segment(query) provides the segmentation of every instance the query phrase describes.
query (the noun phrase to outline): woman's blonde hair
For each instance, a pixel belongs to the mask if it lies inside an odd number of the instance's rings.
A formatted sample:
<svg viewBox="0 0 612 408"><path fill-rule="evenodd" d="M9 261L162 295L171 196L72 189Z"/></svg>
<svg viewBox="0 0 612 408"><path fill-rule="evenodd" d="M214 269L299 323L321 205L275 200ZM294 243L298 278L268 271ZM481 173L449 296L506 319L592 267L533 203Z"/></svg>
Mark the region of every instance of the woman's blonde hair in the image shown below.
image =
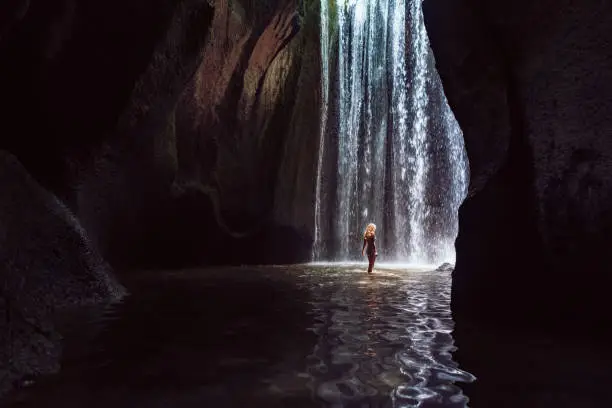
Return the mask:
<svg viewBox="0 0 612 408"><path fill-rule="evenodd" d="M367 238L372 236L375 234L376 226L374 223L371 223L367 225L367 226L364 233L364 238Z"/></svg>

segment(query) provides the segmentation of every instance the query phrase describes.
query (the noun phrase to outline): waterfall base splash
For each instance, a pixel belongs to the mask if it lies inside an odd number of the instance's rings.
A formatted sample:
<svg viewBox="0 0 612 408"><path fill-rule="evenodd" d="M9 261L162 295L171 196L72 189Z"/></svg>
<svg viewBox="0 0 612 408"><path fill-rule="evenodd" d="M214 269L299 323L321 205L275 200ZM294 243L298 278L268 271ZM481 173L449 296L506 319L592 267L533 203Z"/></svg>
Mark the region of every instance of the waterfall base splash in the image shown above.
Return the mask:
<svg viewBox="0 0 612 408"><path fill-rule="evenodd" d="M364 226L371 221L378 225L377 235L383 257L410 264L435 264L454 261L454 241L457 231L457 210L467 190L467 165L461 132L447 104L435 66L424 24L420 0L347 0L329 8L328 0L321 0L322 110L321 136L317 179L315 241L314 260L358 260Z"/></svg>

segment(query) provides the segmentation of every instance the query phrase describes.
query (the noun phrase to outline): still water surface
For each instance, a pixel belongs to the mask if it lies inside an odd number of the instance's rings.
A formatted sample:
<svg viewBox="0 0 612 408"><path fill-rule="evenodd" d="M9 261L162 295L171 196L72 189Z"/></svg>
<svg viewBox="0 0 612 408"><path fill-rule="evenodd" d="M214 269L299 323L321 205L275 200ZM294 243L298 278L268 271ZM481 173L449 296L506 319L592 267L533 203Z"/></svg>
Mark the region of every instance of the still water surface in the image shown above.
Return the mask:
<svg viewBox="0 0 612 408"><path fill-rule="evenodd" d="M61 329L66 338L61 373L40 381L17 395L10 407L177 407L467 407L468 399L461 391L460 384L475 380L472 375L459 369L453 359L453 323L450 313L450 273L382 266L372 275L365 274L363 265L320 264L290 266L229 268L135 273L126 282L131 294L121 303L60 320Z"/></svg>

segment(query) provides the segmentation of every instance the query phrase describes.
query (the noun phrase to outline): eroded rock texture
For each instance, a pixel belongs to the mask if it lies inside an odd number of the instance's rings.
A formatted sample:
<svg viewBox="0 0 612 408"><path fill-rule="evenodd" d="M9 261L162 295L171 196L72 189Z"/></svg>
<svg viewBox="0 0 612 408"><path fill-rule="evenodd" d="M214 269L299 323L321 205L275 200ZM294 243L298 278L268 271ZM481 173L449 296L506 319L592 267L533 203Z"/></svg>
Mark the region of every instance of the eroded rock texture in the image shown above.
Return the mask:
<svg viewBox="0 0 612 408"><path fill-rule="evenodd" d="M50 372L57 368L60 336L50 322L57 310L116 299L124 291L110 275L110 268L97 249L114 261L119 258L118 243L137 248L143 219L150 221L144 202L152 197L169 197L173 178L172 149L166 147L168 138L172 138L168 119L182 90L199 63L200 51L207 36L212 9L205 0L101 2L82 0L13 0L0 5L0 98L2 102L0 147L12 154L2 152L0 178L3 193L0 207L0 316L0 394L10 388L20 377ZM122 242L113 238L126 236Z"/></svg>
<svg viewBox="0 0 612 408"><path fill-rule="evenodd" d="M295 100L294 93L300 60L299 50L294 45L288 46L297 32L297 1L277 1L278 7L261 10L256 7L243 8L240 13L226 1L219 1L213 24L214 36L204 50L204 60L184 95L177 116L181 182L195 182L214 187L218 193L223 213L241 229L260 220L270 210L279 158Z"/></svg>
<svg viewBox="0 0 612 408"><path fill-rule="evenodd" d="M199 0L186 0L176 5L166 31L156 39L148 64L134 81L124 107L117 119L112 134L96 149L87 161L80 161L74 183L76 192L75 205L87 229L95 232L96 242L113 263L129 266L136 266L147 258L155 261L153 254L162 252L165 248L151 248L157 242L158 226L171 216L168 209L172 202L172 187L177 171L176 139L174 118L176 106L183 90L202 60L201 49L205 45L213 12L206 2Z"/></svg>
<svg viewBox="0 0 612 408"><path fill-rule="evenodd" d="M200 256L206 251L218 262L294 262L307 260L312 242L312 197L316 164L319 75L318 39L316 9L299 9L296 0L276 0L265 5L217 1L210 40L203 49L203 61L182 96L176 111L176 129L178 164L177 189L193 203L191 207L210 205L215 218L205 218L203 214L195 214L200 221L199 233L188 227L189 221L182 223L195 239L188 244L192 249L187 257ZM182 212L184 217L192 211Z"/></svg>
<svg viewBox="0 0 612 408"><path fill-rule="evenodd" d="M604 331L610 322L606 304L610 285L609 246L612 228L612 3L599 1L532 1L426 0L425 5L426 22L440 75L450 104L463 130L471 169L470 195L460 209L460 230L457 242L457 260L453 284L453 307L457 315L503 317L540 326L558 323L563 327L573 323Z"/></svg>
<svg viewBox="0 0 612 408"><path fill-rule="evenodd" d="M116 300L125 294L125 290L115 279L110 268L91 244L85 231L71 212L63 205L59 199L36 183L14 156L0 150L0 184L3 193L0 202L0 362L0 396L12 387L16 381L25 375L36 375L49 373L59 369L60 338L52 322L53 315L59 310L80 306Z"/></svg>
<svg viewBox="0 0 612 408"><path fill-rule="evenodd" d="M0 367L0 394L23 375L49 372L58 367L59 335L50 323L55 311L64 307L114 299L123 291L111 276L107 260L119 271L144 267L180 267L188 264L239 263L286 263L306 260L310 253L317 138L319 98L318 2L301 3L296 0L247 1L223 0L109 0L9 0L0 4L0 98L2 102L0 148L10 153L1 153L3 198L0 202L0 258L2 262L0 296L0 360L9 363Z"/></svg>
<svg viewBox="0 0 612 408"><path fill-rule="evenodd" d="M150 266L180 266L185 264L294 262L308 259L311 245L319 94L318 2L301 3L294 0L275 0L264 2L221 0L139 1L102 3L86 0L13 0L4 4L0 27L0 83L5 109L2 113L4 129L0 146L16 155L37 181L52 191L72 209L101 253L112 263L123 268Z"/></svg>

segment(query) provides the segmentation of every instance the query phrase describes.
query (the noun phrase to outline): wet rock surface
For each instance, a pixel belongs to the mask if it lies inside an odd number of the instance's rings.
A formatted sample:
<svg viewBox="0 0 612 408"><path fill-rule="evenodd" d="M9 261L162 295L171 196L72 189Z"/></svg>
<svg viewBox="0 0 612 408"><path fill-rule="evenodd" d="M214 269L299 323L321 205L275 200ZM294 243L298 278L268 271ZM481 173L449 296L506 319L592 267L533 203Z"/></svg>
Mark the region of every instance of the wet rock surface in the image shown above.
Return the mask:
<svg viewBox="0 0 612 408"><path fill-rule="evenodd" d="M437 268L436 267L436 271L443 272L452 272L454 269L454 265L453 265L449 263L444 263Z"/></svg>

